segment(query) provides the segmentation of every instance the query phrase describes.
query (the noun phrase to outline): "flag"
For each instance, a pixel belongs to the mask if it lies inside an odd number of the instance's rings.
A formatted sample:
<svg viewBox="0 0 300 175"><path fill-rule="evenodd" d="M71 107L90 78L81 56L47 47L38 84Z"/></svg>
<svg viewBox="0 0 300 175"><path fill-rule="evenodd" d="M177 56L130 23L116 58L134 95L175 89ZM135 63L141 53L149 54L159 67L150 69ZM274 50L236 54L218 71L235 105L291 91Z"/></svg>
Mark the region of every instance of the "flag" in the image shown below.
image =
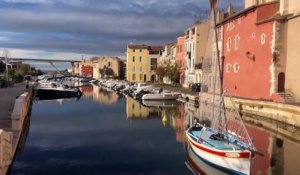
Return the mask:
<svg viewBox="0 0 300 175"><path fill-rule="evenodd" d="M211 12L212 10L215 11L217 7L217 4L218 0L209 0L210 2L211 8Z"/></svg>

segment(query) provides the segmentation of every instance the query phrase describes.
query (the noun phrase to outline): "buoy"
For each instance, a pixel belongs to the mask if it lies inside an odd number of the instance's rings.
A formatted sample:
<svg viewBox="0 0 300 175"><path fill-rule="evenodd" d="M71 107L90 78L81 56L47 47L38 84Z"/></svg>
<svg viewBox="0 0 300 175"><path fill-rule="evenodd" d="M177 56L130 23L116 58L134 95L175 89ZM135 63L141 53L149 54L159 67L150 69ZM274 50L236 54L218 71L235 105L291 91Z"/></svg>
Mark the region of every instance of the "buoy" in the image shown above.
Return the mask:
<svg viewBox="0 0 300 175"><path fill-rule="evenodd" d="M162 122L165 127L167 125L168 119L166 115L164 115L162 119Z"/></svg>

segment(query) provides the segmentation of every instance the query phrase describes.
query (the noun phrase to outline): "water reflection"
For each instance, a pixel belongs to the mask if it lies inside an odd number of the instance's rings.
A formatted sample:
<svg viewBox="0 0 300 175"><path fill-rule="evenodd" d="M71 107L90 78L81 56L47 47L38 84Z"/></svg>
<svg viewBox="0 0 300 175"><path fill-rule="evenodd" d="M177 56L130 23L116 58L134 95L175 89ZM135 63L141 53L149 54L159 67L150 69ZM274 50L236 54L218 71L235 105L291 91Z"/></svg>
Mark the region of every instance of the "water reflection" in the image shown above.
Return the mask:
<svg viewBox="0 0 300 175"><path fill-rule="evenodd" d="M34 104L33 117L29 135L25 145L25 138L21 143L20 149L23 153L17 156L13 169L13 174L40 174L49 170L49 174L123 174L223 174L227 174L200 159L190 148L185 141L185 131L196 119L209 125L213 123L209 117L212 109L209 105L205 104L158 102L154 101L142 104L129 97L125 98L106 88L95 86L85 86L80 88L85 96L78 101L72 100L60 104L51 102ZM299 131L290 133L288 137L279 134L275 127L272 132L258 125L247 123L246 127L250 135L255 138L254 143L257 149L265 155L252 157L251 174L256 175L263 174L282 175L290 175L300 171L299 161L300 149L300 143L296 140L300 140Z"/></svg>

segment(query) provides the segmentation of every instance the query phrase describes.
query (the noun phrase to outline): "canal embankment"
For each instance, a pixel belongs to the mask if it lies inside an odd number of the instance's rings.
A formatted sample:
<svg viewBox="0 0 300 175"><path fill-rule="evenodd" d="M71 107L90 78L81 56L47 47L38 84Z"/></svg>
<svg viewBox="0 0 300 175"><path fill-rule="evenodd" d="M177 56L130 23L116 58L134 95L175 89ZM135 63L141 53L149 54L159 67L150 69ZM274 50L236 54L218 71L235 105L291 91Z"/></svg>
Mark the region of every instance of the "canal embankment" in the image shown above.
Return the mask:
<svg viewBox="0 0 300 175"><path fill-rule="evenodd" d="M300 129L300 105L293 104L279 103L270 101L233 98L225 97L225 104L228 109L236 108L242 115L247 116L247 121L251 122L258 125L263 125L259 121L264 121L266 125L271 125L267 128L273 129L274 125L279 125L283 127L282 132L285 132L286 129L291 127ZM213 95L209 93L204 93L194 92L187 88L178 87L167 85L155 84L155 86L178 92L182 94L180 101L192 103L199 103L212 104ZM232 98L233 104L231 101Z"/></svg>
<svg viewBox="0 0 300 175"><path fill-rule="evenodd" d="M26 88L24 83L21 83L12 88L0 89L0 174L7 174L12 163L14 157L16 153L20 140L22 140L22 135L24 127L24 122L28 117L29 113L30 114L33 95L33 91L31 88L27 89Z"/></svg>

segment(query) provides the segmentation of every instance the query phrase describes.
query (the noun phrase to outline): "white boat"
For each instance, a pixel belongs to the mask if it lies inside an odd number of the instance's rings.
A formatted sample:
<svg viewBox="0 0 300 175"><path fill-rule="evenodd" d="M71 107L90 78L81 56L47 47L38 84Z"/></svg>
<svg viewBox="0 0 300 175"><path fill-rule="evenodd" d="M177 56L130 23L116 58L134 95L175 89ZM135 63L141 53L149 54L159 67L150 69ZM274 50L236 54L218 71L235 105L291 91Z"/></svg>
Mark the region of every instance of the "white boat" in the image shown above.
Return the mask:
<svg viewBox="0 0 300 175"><path fill-rule="evenodd" d="M156 93L152 93L146 94L142 96L142 100L175 100L179 98L181 94L177 92L173 92L168 90L163 90L162 92Z"/></svg>
<svg viewBox="0 0 300 175"><path fill-rule="evenodd" d="M163 108L170 107L175 107L180 105L182 103L176 100L144 100L142 101L143 105L144 105L148 107L165 107Z"/></svg>
<svg viewBox="0 0 300 175"><path fill-rule="evenodd" d="M229 135L223 135L211 128L202 125L198 124L190 128L186 132L186 136L190 146L192 150L197 156L208 164L226 172L230 172L230 174L237 174L246 175L250 173L251 162L251 158L252 154L245 143L242 142Z"/></svg>
<svg viewBox="0 0 300 175"><path fill-rule="evenodd" d="M47 84L45 83L37 87L36 90L37 97L41 99L51 99L73 97L79 97L82 95L81 91L77 88L70 88L69 86L58 83L55 83L51 82Z"/></svg>

